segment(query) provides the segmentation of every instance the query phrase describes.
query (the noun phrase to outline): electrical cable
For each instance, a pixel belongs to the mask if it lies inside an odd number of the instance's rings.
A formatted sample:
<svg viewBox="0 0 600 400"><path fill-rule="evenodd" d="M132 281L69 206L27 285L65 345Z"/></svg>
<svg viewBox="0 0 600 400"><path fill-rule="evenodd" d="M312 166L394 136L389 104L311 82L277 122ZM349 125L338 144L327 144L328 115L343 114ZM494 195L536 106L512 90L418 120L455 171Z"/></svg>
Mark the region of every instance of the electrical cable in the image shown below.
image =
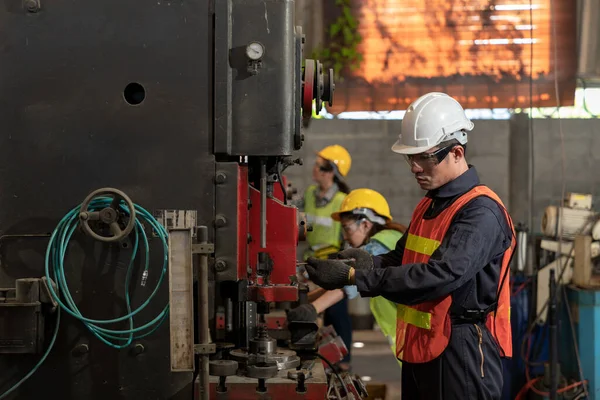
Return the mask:
<svg viewBox="0 0 600 400"><path fill-rule="evenodd" d="M343 389L345 386L344 382L339 374L336 370L332 363L326 358L320 354L318 352L316 355L325 362L326 362L332 371L332 373L334 373L339 381Z"/></svg>
<svg viewBox="0 0 600 400"><path fill-rule="evenodd" d="M278 179L282 192L283 199L284 205L287 205L287 196L283 181L282 175L281 166L279 162L277 162L277 167L276 165L277 171Z"/></svg>
<svg viewBox="0 0 600 400"><path fill-rule="evenodd" d="M531 283L532 279L530 278L528 278L522 283L511 293L511 297L513 297L520 293L523 290Z"/></svg>

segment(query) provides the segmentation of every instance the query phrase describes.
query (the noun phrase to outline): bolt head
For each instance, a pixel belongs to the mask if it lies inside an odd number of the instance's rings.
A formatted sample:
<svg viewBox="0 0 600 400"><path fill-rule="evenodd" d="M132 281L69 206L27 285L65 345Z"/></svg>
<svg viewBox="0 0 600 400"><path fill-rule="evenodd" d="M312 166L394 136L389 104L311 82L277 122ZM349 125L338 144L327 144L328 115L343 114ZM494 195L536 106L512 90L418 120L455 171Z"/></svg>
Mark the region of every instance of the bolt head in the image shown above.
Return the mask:
<svg viewBox="0 0 600 400"><path fill-rule="evenodd" d="M145 348L142 344L138 343L139 344L134 344L136 345L132 348L132 352L135 356L136 355L142 354L145 350Z"/></svg>
<svg viewBox="0 0 600 400"><path fill-rule="evenodd" d="M89 352L89 348L88 344L82 343L84 344L80 344L75 347L72 352L73 355L80 356L85 354Z"/></svg>
<svg viewBox="0 0 600 400"><path fill-rule="evenodd" d="M217 260L215 264L215 267L216 271L221 272L225 271L227 268L227 263L223 260Z"/></svg>
<svg viewBox="0 0 600 400"><path fill-rule="evenodd" d="M222 184L226 182L227 178L226 174L220 172L216 174L215 178L215 182L218 184Z"/></svg>
<svg viewBox="0 0 600 400"><path fill-rule="evenodd" d="M218 215L215 220L215 226L218 227L223 227L225 226L227 222L226 218L222 215Z"/></svg>
<svg viewBox="0 0 600 400"><path fill-rule="evenodd" d="M39 8L39 3L35 0L27 0L25 3L25 7L28 12L35 13L39 11L40 7Z"/></svg>

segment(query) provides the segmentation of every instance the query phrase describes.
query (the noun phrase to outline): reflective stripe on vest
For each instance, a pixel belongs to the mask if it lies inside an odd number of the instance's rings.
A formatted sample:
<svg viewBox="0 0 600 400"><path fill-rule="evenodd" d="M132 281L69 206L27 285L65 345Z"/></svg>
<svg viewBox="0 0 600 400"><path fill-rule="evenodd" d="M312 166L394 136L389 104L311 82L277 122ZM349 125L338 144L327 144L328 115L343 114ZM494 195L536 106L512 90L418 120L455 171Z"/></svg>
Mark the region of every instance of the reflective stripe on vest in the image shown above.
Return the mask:
<svg viewBox="0 0 600 400"><path fill-rule="evenodd" d="M411 234L409 232L405 246L405 249L421 254L428 256L431 256L441 243L440 241L435 240Z"/></svg>
<svg viewBox="0 0 600 400"><path fill-rule="evenodd" d="M306 190L304 197L304 210L307 221L312 227L312 231L306 234L307 241L310 247L309 251L304 254L305 260L309 255L314 255L317 250L323 250L331 248L333 250L324 253L334 253L338 251L341 245L341 223L335 221L331 218L331 214L339 210L346 195L340 191L336 192L332 199L325 205L321 207L316 207L316 193L317 187L313 185Z"/></svg>
<svg viewBox="0 0 600 400"><path fill-rule="evenodd" d="M498 343L505 357L512 357L512 342L510 322L510 287L506 273L509 267L510 258L516 243L516 237L511 219L498 196L486 186L477 186L461 196L434 218L424 219L425 213L433 201L429 198L424 198L417 206L413 214L403 255L403 264L414 263L426 263L438 247L449 229L454 217L465 205L478 196L487 196L500 205L512 232L512 244L503 254L500 280L506 276L504 284L499 281L497 290L502 290L498 295L496 311L489 314L486 321L486 326ZM424 363L437 358L447 347L451 333L451 322L449 312L453 298L449 295L440 299L411 306L397 305L396 348L397 359L412 363Z"/></svg>

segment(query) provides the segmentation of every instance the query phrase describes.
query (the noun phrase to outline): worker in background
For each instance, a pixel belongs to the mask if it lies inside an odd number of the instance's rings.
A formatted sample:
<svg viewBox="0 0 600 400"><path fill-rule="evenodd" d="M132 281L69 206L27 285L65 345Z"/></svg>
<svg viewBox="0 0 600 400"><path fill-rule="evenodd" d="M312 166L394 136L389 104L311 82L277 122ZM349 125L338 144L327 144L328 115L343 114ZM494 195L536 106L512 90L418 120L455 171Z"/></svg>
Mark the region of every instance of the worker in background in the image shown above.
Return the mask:
<svg viewBox="0 0 600 400"><path fill-rule="evenodd" d="M309 247L304 254L304 259L313 256L319 258L324 258L339 251L343 239L340 224L331 218L331 214L339 210L346 196L350 191L344 179L349 173L351 166L351 157L345 148L339 145L332 145L324 148L318 152L313 166L312 175L314 183L306 189L302 198L294 202L298 209L304 212L308 222L312 227L312 231L307 233L306 237Z"/></svg>
<svg viewBox="0 0 600 400"><path fill-rule="evenodd" d="M341 222L344 238L351 247L363 249L371 255L379 255L393 250L407 227L393 221L388 202L380 193L370 189L355 189L347 196L341 206L340 210L331 215L333 220ZM288 319L296 321L316 321L317 315L343 299L344 293L340 288L326 293L311 303L302 305L288 312ZM396 304L378 295L370 299L370 306L377 323L395 350Z"/></svg>
<svg viewBox="0 0 600 400"><path fill-rule="evenodd" d="M345 179L350 170L352 161L349 152L343 147L336 144L324 148L317 153L312 172L312 177L315 184L308 187L301 199L293 202L299 209L305 213L307 221L313 230L307 233L306 238L309 247L304 254L305 261L310 256L324 259L340 250L343 240L341 224L331 218L331 214L338 211L347 195L350 191ZM349 313L347 300L356 297L358 293L355 286L348 285L342 293L343 298L325 311L324 318L324 325L332 325L337 333L343 340L349 351L342 364L342 368L348 368L351 357L352 325ZM312 293L311 298L321 295L325 291L318 291L318 293ZM329 296L337 296L334 294L325 294Z"/></svg>
<svg viewBox="0 0 600 400"><path fill-rule="evenodd" d="M408 230L391 252L375 257L360 249L348 249L340 252L337 257L356 260L353 268L340 260L308 259L307 271L311 279L322 287L331 290L354 283L363 297L382 296L397 304L396 353L402 363L402 394L404 398L436 400L500 399L503 385L502 357L512 357L510 318L509 263L515 244L515 235L511 219L498 196L490 189L480 183L476 170L466 162L467 133L475 126L466 116L462 107L456 100L442 93L430 93L421 97L410 105L402 122L402 133L391 149L404 156L420 187L427 192L414 211Z"/></svg>

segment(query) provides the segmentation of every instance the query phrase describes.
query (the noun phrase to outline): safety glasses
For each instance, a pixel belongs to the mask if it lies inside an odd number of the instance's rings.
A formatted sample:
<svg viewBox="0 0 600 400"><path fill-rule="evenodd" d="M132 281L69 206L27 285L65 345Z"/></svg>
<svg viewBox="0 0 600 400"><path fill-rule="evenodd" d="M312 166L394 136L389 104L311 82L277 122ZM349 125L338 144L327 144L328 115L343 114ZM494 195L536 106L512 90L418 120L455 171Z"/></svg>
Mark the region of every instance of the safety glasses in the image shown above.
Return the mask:
<svg viewBox="0 0 600 400"><path fill-rule="evenodd" d="M456 144L452 144L441 148L433 152L429 153L423 153L412 155L405 155L405 159L411 169L414 164L424 169L431 168L437 166L440 162L444 160L454 147L456 147Z"/></svg>
<svg viewBox="0 0 600 400"><path fill-rule="evenodd" d="M355 231L358 226L363 220L362 218L360 219L355 221L348 224L342 224L342 228L346 234L351 234Z"/></svg>

